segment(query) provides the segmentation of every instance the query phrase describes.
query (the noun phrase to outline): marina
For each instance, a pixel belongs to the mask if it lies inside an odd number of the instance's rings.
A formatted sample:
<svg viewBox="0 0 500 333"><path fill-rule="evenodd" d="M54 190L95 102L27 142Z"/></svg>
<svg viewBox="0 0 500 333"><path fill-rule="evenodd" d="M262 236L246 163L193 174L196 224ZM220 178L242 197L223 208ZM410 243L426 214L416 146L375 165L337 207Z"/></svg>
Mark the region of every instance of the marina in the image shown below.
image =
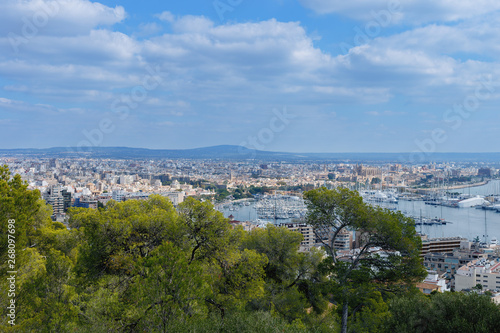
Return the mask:
<svg viewBox="0 0 500 333"><path fill-rule="evenodd" d="M460 236L471 240L478 237L483 241L488 243L500 236L500 216L497 205L488 206L464 207L463 208L429 203L428 201L413 199L411 195L398 195L394 190L379 194L375 192L367 194L376 196L372 199L366 198L366 202L391 210L399 210L405 215L415 219L417 231L426 234L430 237L451 237ZM289 197L275 198L271 196L264 196L259 199L248 203L248 205L240 203L219 206L219 210L228 218L231 214L235 220L275 223L279 224L293 221L304 217L306 213L305 205L302 199L298 197ZM500 195L499 188L500 181L493 181L483 186L461 190L467 195L494 196Z"/></svg>
<svg viewBox="0 0 500 333"><path fill-rule="evenodd" d="M299 197L282 195L274 196L265 195L256 203L255 208L259 219L270 220L277 220L300 219L305 217L307 210L303 199Z"/></svg>

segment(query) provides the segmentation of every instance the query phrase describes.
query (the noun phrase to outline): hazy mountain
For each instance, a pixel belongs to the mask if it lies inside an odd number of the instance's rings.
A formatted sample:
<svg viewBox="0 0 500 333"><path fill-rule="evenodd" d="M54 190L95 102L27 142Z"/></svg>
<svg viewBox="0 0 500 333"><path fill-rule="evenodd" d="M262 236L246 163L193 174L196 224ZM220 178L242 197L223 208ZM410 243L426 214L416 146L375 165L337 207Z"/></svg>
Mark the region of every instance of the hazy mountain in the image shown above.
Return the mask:
<svg viewBox="0 0 500 333"><path fill-rule="evenodd" d="M41 149L0 149L0 156L21 156L44 157L77 157L131 159L206 159L247 160L251 159L267 161L303 161L307 160L339 162L343 161L358 162L392 162L396 163L421 162L445 162L449 161L466 162L500 162L500 153L444 153L422 154L398 153L297 153L262 151L249 149L245 147L232 145L222 145L192 149L154 149L119 147L88 147L82 148L60 147Z"/></svg>

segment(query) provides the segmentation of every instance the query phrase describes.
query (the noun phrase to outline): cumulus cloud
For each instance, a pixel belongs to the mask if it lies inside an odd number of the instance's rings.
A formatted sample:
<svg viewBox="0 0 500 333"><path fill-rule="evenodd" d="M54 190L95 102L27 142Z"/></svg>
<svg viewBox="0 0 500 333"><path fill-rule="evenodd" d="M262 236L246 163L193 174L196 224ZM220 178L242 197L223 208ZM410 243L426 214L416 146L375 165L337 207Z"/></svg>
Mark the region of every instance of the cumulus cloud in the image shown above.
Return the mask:
<svg viewBox="0 0 500 333"><path fill-rule="evenodd" d="M304 6L311 9L320 14L325 14L334 13L347 16L359 20L373 20L381 10L391 14L391 18L388 22L392 24L398 23L415 24L419 24L431 22L448 22L468 19L496 11L500 9L500 2L493 0L464 0L460 1L444 0L355 0L351 1L329 0L299 0Z"/></svg>
<svg viewBox="0 0 500 333"><path fill-rule="evenodd" d="M396 92L408 95L423 94L437 86L462 85L480 80L477 73L496 71L497 66L479 61L455 59L451 53L489 47L493 53L498 44L498 37L490 33L491 44L484 38L480 43L476 39L479 30L465 23L451 27L447 26L431 25L386 37L377 38L363 45L352 47L347 54L334 57L315 46L313 39L299 22L280 22L274 19L265 21L217 25L204 16L187 16L175 17L169 13L161 13L161 17L172 25L173 32L141 40L125 34L104 29L92 29L83 35L63 36L40 36L28 42L16 60L0 55L0 74L27 90L27 82L32 82L29 91L45 92L50 99L58 89L62 97L68 92L68 98L75 98L71 90L82 93L80 99L103 100L117 94L117 90L140 85L147 73L146 66L158 65L164 80L159 90L178 96L181 100L222 101L229 103L251 99L255 94L271 101L281 95L299 102L314 98L318 103L361 102L370 104L388 102ZM8 47L8 38L0 39L0 46ZM149 97L159 101L164 97L151 94Z"/></svg>
<svg viewBox="0 0 500 333"><path fill-rule="evenodd" d="M386 36L368 40L365 44L351 47L346 55L340 55L336 57L336 61L344 65L342 76L354 82L368 82L389 88L392 93L396 93L406 96L419 96L421 102L424 97L426 103L449 101L458 94L465 94L476 87L488 75L497 76L500 72L498 46L500 42L500 37L492 32L499 24L497 19L486 20L487 24L484 19L478 20L471 20L452 25L433 24Z"/></svg>
<svg viewBox="0 0 500 333"><path fill-rule="evenodd" d="M496 15L489 15L480 19L470 20L450 26L441 24L432 24L422 27L417 28L393 35L384 40L405 49L420 49L431 55L444 55L454 56L459 53L466 54L469 58L489 56L492 59L499 59L500 52L500 37L496 32L500 27L500 18Z"/></svg>
<svg viewBox="0 0 500 333"><path fill-rule="evenodd" d="M0 2L0 35L14 34L25 38L29 38L35 35L71 36L75 35L88 33L91 29L101 26L110 26L125 19L126 15L124 8L120 6L113 8L109 7L97 2L93 2L86 0L28 0L24 1L12 0L4 0Z"/></svg>
<svg viewBox="0 0 500 333"><path fill-rule="evenodd" d="M370 88L357 87L353 90L340 86L332 76L336 65L331 56L316 48L303 27L297 22L282 23L274 19L262 22L216 25L205 17L186 16L177 18L172 23L175 32L140 41L122 33L102 29L89 31L86 35L64 36L40 36L28 42L16 60L0 55L0 74L13 80L38 82L37 78L43 78L43 85L55 90L72 86L75 90L82 89L87 90L92 87L107 90L139 84L146 74L146 64L158 64L166 76L164 89L185 94L191 93L191 98L214 99L233 94L234 98L246 96L249 89L268 94L273 91L286 95L292 84L295 91L319 93L327 98L359 98L356 92L363 92L363 98L372 101L374 96L378 99L384 94ZM8 47L8 39L2 38L0 44ZM202 96L194 92L206 91L206 95ZM34 91L38 87L30 86Z"/></svg>
<svg viewBox="0 0 500 333"><path fill-rule="evenodd" d="M157 15L156 15L159 19L166 22L170 22L171 23L175 21L175 17L172 13L168 11L165 11L161 13Z"/></svg>

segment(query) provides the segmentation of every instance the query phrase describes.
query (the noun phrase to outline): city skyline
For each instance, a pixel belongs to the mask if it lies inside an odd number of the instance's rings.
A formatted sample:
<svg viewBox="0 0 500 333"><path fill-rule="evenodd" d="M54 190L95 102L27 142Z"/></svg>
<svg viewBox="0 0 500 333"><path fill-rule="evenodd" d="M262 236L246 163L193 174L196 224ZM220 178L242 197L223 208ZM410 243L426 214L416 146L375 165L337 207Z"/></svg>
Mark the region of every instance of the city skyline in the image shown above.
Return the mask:
<svg viewBox="0 0 500 333"><path fill-rule="evenodd" d="M0 95L1 149L26 148L120 146L160 149L181 149L223 145L239 145L264 151L332 153L355 152L498 152L497 125L500 115L495 109L500 89L495 78L500 70L495 31L500 24L499 3L485 0L456 3L445 1L352 1L347 4L328 0L232 1L192 1L162 4L151 2L137 4L132 1L42 0L24 2L9 0L0 3Z"/></svg>

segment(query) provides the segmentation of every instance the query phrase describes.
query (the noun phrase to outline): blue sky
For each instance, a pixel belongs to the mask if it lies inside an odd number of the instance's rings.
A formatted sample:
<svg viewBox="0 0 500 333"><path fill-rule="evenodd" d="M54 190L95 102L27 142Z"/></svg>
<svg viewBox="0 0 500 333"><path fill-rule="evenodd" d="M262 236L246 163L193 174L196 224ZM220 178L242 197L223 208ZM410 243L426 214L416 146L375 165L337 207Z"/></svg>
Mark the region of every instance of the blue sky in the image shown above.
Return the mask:
<svg viewBox="0 0 500 333"><path fill-rule="evenodd" d="M491 0L372 0L266 0L169 1L3 0L0 7L0 148L38 148L60 146L122 146L156 148L190 148L224 144L242 145L265 150L301 152L498 152L499 144L500 50L500 2Z"/></svg>

